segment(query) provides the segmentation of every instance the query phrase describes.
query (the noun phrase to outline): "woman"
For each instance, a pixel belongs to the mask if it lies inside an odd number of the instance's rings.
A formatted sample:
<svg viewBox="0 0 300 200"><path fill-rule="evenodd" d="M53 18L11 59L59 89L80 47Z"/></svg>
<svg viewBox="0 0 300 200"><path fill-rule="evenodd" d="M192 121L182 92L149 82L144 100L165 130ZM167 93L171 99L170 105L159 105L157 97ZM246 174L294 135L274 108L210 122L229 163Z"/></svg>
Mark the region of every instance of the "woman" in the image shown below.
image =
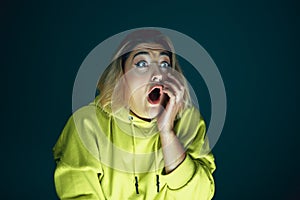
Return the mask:
<svg viewBox="0 0 300 200"><path fill-rule="evenodd" d="M214 181L211 173L215 170L213 154L203 154L210 148L205 138L205 124L198 110L192 106L186 82L183 76L174 52L172 44L169 39L157 30L138 30L128 35L121 44L112 62L101 76L97 89L100 93L91 104L80 109L71 116L54 148L54 155L57 165L55 172L55 183L58 196L62 199L211 199L214 194Z"/></svg>

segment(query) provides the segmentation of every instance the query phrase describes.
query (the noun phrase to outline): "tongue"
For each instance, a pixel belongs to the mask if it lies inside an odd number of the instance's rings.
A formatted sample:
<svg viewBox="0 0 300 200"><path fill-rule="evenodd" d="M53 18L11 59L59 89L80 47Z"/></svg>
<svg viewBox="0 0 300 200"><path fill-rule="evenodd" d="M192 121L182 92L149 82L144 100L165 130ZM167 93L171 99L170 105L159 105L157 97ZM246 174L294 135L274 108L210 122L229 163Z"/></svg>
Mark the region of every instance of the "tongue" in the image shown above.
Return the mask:
<svg viewBox="0 0 300 200"><path fill-rule="evenodd" d="M151 92L149 95L149 99L153 102L157 101L159 99L160 95L160 89L158 88L156 88L152 91Z"/></svg>

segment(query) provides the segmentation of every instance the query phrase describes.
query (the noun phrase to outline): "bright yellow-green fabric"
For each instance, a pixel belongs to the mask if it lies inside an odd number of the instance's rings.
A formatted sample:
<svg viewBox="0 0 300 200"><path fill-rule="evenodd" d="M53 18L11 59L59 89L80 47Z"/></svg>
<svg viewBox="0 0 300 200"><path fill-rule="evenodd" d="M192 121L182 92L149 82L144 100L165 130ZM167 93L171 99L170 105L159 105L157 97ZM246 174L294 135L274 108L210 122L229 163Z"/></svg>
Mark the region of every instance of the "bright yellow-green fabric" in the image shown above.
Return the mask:
<svg viewBox="0 0 300 200"><path fill-rule="evenodd" d="M185 111L180 119L175 122L174 128L176 133L182 144L186 149L186 158L175 170L166 175L161 167L156 166L163 166L163 158L155 120L151 122L146 122L128 114L124 111L120 112L118 116L113 115L104 111L93 103L91 104L80 109L71 116L64 128L53 150L57 166L54 175L55 184L57 193L60 199L114 199L118 200L135 199L172 199L207 200L213 197L215 188L212 174L215 169L214 157L211 153L204 155L200 152L206 151L209 146L204 142L205 130L205 124L197 109L191 107ZM136 176L138 179L138 184L139 194L136 193L135 180ZM159 192L157 192L157 188L156 175L159 175ZM144 134L152 133L148 136ZM127 133L131 130L131 134Z"/></svg>

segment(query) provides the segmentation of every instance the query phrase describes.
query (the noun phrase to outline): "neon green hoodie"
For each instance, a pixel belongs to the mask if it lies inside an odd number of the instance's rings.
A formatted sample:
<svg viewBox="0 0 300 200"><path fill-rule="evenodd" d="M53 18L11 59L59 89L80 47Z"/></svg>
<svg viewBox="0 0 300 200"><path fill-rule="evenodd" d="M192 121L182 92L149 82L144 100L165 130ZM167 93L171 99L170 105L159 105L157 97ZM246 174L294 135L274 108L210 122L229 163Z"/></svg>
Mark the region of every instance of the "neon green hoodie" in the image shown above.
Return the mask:
<svg viewBox="0 0 300 200"><path fill-rule="evenodd" d="M124 108L113 114L105 111L93 102L75 112L70 118L64 128L53 150L57 166L54 175L56 190L60 199L128 199L191 199L204 200L211 199L214 194L214 181L212 175L215 167L213 155L209 151L209 146L205 137L205 124L198 110L193 107L185 110L180 119L175 121L174 130L186 150L186 159L174 170L168 174L164 174L164 168L163 158L159 135L155 119L150 122L144 121L132 115Z"/></svg>

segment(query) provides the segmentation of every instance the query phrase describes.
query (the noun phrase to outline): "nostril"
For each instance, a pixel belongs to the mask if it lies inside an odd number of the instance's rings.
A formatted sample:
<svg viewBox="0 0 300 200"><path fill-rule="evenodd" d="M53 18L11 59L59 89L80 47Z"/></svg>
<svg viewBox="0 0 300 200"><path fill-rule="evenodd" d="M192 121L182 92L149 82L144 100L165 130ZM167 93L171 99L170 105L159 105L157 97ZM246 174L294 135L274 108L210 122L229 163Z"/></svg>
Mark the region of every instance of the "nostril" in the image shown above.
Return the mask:
<svg viewBox="0 0 300 200"><path fill-rule="evenodd" d="M159 81L157 77L155 75L153 78L152 76L152 81Z"/></svg>
<svg viewBox="0 0 300 200"><path fill-rule="evenodd" d="M162 76L160 75L156 75L152 77L151 80L152 81L157 82L161 82L162 80Z"/></svg>

